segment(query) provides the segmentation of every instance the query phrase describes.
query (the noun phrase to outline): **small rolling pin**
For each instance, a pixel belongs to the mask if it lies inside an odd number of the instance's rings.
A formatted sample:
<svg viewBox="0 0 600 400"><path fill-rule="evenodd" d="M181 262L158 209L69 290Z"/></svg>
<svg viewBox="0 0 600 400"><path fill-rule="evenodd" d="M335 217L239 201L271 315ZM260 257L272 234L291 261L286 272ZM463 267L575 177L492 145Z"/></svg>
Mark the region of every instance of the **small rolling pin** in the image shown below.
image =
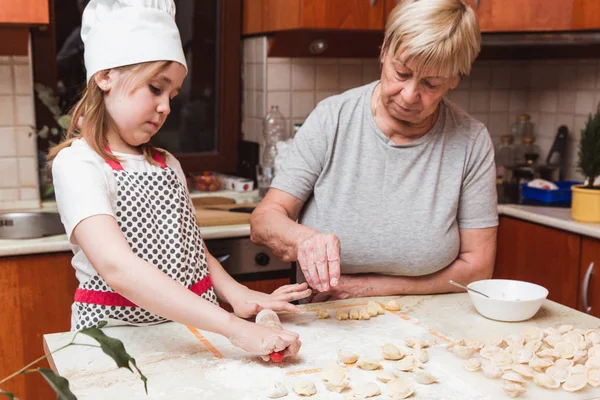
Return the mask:
<svg viewBox="0 0 600 400"><path fill-rule="evenodd" d="M273 310L268 309L264 309L259 312L256 317L255 322L262 325L275 329L282 330L282 326L278 316ZM284 357L284 350L278 352L274 352L270 354L270 359L274 362L281 362Z"/></svg>

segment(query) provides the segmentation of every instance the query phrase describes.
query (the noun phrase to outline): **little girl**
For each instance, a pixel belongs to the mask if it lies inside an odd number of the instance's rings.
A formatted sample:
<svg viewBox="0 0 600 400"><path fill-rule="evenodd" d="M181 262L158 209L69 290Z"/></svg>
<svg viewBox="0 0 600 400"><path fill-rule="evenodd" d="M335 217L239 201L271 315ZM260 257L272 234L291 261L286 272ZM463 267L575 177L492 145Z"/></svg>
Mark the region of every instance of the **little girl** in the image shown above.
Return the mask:
<svg viewBox="0 0 600 400"><path fill-rule="evenodd" d="M187 69L178 30L174 21L175 9L173 0L91 0L83 13L81 34L84 44L87 87L72 113L72 122L64 142L53 148L48 157L52 168L57 205L74 253L73 263L79 283L72 309L72 329L80 329L97 325L102 320L114 324L144 325L171 320L224 335L234 344L247 351L262 355L285 350L284 356L296 355L300 346L297 334L276 330L244 320L264 308L300 312L289 302L307 297L311 293L305 284L284 286L269 295L253 291L235 281L205 247L196 222L180 164L170 153L153 147L149 142L162 126L170 111L170 102L177 94L187 73ZM233 306L233 315L218 306L217 297Z"/></svg>

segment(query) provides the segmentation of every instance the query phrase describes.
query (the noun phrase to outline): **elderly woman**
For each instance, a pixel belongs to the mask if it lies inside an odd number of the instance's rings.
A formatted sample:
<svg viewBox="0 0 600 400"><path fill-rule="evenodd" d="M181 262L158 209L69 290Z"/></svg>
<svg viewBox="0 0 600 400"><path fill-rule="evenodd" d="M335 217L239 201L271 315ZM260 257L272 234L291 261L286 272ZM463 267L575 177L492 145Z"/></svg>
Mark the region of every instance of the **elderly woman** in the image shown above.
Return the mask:
<svg viewBox="0 0 600 400"><path fill-rule="evenodd" d="M493 146L486 127L444 97L468 73L480 49L480 32L474 12L462 0L403 0L390 14L380 55L381 80L323 100L309 116L295 137L290 150L268 193L251 217L251 238L253 242L267 246L282 260L298 261L298 280L305 279L318 293L312 301L352 297L450 292L456 289L447 282L451 279L465 284L492 276L496 247L497 205Z"/></svg>

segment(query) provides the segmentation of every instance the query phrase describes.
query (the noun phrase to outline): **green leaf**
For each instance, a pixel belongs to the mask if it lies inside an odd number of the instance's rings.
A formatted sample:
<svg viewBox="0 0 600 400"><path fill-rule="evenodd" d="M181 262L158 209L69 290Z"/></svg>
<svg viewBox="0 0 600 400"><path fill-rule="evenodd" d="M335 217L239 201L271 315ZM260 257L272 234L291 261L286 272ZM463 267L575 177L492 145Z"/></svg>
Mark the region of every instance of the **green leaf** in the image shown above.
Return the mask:
<svg viewBox="0 0 600 400"><path fill-rule="evenodd" d="M100 344L102 351L113 359L119 368L124 368L128 369L132 372L135 372L131 369L130 365L134 367L139 374L142 381L143 381L145 390L147 395L147 378L142 373L137 366L134 358L131 357L126 351L123 344L120 340L107 336L99 329L95 327L90 328L86 328L79 331L78 333L84 334L93 338Z"/></svg>
<svg viewBox="0 0 600 400"><path fill-rule="evenodd" d="M12 393L0 390L0 395L4 395L5 396L9 398L7 399L14 400L18 400Z"/></svg>
<svg viewBox="0 0 600 400"><path fill-rule="evenodd" d="M70 389L68 380L60 376L55 374L52 370L43 368L37 369L46 380L51 387L57 394L57 400L77 400L77 397L72 393Z"/></svg>

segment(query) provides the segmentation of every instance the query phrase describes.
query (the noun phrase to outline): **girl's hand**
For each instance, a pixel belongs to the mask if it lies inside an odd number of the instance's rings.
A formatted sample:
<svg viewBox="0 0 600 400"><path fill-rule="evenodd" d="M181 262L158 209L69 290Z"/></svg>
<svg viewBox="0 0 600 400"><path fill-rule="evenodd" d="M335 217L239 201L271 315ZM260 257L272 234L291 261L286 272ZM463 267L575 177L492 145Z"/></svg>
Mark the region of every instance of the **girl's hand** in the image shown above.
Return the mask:
<svg viewBox="0 0 600 400"><path fill-rule="evenodd" d="M297 355L301 345L298 334L291 332L277 329L238 319L233 325L228 338L233 345L251 353L260 355L264 360L268 360L271 353L276 352L283 351L284 358Z"/></svg>
<svg viewBox="0 0 600 400"><path fill-rule="evenodd" d="M302 309L289 302L306 298L311 295L311 291L306 283L281 286L270 294L263 293L248 289L239 295L237 300L231 304L236 315L241 318L248 318L257 314L263 309L270 309L276 311L287 311L293 313L302 313Z"/></svg>

